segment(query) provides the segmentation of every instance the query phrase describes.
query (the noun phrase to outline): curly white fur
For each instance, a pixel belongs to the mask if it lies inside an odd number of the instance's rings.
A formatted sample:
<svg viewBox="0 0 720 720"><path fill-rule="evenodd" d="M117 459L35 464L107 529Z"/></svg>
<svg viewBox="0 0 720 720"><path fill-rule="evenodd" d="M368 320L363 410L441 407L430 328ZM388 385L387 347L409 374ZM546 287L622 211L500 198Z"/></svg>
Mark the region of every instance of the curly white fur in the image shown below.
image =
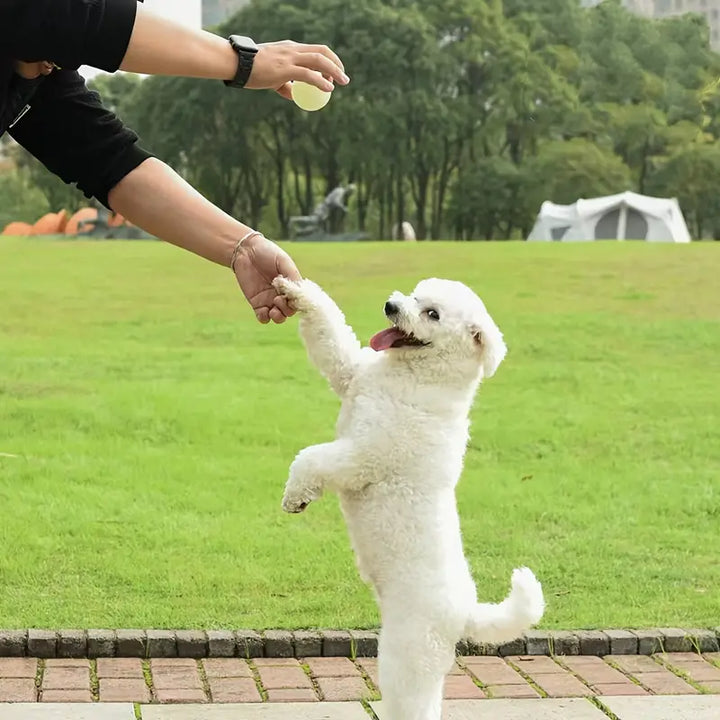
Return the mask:
<svg viewBox="0 0 720 720"><path fill-rule="evenodd" d="M302 449L292 464L281 507L288 512L300 512L327 489L338 493L362 577L374 587L382 618L379 652L380 685L388 716L394 720L440 720L445 675L451 668L457 641L466 636L482 643L501 643L517 637L543 616L544 600L540 584L527 567L513 571L510 595L500 604L479 603L463 549L455 495L468 438L470 409L481 378L493 375L507 352L501 333L476 294L460 283L435 279L420 282L410 297L394 292L385 308L394 326L415 344L377 351L362 347L333 300L311 280L292 282L279 277L274 285L301 314L300 329L310 357L342 400L335 441Z"/></svg>

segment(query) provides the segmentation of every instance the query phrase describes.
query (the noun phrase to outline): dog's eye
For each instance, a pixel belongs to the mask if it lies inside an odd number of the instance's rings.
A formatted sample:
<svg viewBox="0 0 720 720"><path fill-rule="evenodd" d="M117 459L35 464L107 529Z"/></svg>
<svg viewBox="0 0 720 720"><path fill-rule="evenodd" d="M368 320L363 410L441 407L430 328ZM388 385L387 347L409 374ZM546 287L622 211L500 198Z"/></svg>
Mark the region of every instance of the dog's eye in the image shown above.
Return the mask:
<svg viewBox="0 0 720 720"><path fill-rule="evenodd" d="M432 308L425 311L427 316L431 319L435 321L439 321L440 317L438 311Z"/></svg>

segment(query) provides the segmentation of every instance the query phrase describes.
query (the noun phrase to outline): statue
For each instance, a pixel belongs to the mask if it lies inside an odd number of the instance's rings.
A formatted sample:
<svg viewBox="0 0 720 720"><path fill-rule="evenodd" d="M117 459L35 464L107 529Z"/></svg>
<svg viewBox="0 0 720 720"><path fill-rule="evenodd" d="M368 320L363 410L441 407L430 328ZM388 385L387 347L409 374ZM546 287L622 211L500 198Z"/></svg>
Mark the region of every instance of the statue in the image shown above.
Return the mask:
<svg viewBox="0 0 720 720"><path fill-rule="evenodd" d="M300 216L291 216L289 222L292 239L315 240L358 240L366 237L365 233L341 234L335 232L341 227L348 210L347 202L350 196L355 192L356 186L352 183L345 187L339 185L328 194L322 202L318 204L310 215Z"/></svg>

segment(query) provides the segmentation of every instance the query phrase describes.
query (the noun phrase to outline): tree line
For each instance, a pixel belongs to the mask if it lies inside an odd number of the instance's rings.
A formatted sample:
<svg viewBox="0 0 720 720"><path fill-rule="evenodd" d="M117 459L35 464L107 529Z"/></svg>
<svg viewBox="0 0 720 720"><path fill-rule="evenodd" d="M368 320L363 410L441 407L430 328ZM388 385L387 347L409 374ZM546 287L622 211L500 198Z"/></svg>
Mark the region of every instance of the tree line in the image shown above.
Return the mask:
<svg viewBox="0 0 720 720"><path fill-rule="evenodd" d="M356 183L348 222L375 237L388 238L395 224L408 219L421 239L503 239L527 236L543 200L569 204L577 199L627 190L677 198L695 237L720 236L720 117L720 57L709 49L709 30L703 17L691 14L667 20L649 20L629 13L615 0L585 10L575 0L356 0L254 0L217 31L224 36L236 31L261 39L293 38L298 41L327 43L341 55L353 82L337 90L325 110L307 114L270 92L230 91L219 82L153 77L141 81L129 75L101 76L93 83L107 102L139 133L145 146L174 167L218 206L277 237L288 237L290 216L307 214L337 184ZM66 190L25 160L21 163L35 184L59 203Z"/></svg>

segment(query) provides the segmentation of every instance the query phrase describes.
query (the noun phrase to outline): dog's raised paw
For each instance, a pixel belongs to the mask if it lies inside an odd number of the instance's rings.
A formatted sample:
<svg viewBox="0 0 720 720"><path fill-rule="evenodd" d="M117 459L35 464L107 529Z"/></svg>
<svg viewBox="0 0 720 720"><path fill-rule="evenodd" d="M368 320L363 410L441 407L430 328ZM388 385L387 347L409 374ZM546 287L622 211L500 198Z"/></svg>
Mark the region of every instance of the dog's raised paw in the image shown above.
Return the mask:
<svg viewBox="0 0 720 720"><path fill-rule="evenodd" d="M273 280L273 286L279 294L285 297L296 310L301 311L306 311L317 306L323 297L323 291L317 284L310 280L306 279L295 281L289 279L282 276L279 276Z"/></svg>

